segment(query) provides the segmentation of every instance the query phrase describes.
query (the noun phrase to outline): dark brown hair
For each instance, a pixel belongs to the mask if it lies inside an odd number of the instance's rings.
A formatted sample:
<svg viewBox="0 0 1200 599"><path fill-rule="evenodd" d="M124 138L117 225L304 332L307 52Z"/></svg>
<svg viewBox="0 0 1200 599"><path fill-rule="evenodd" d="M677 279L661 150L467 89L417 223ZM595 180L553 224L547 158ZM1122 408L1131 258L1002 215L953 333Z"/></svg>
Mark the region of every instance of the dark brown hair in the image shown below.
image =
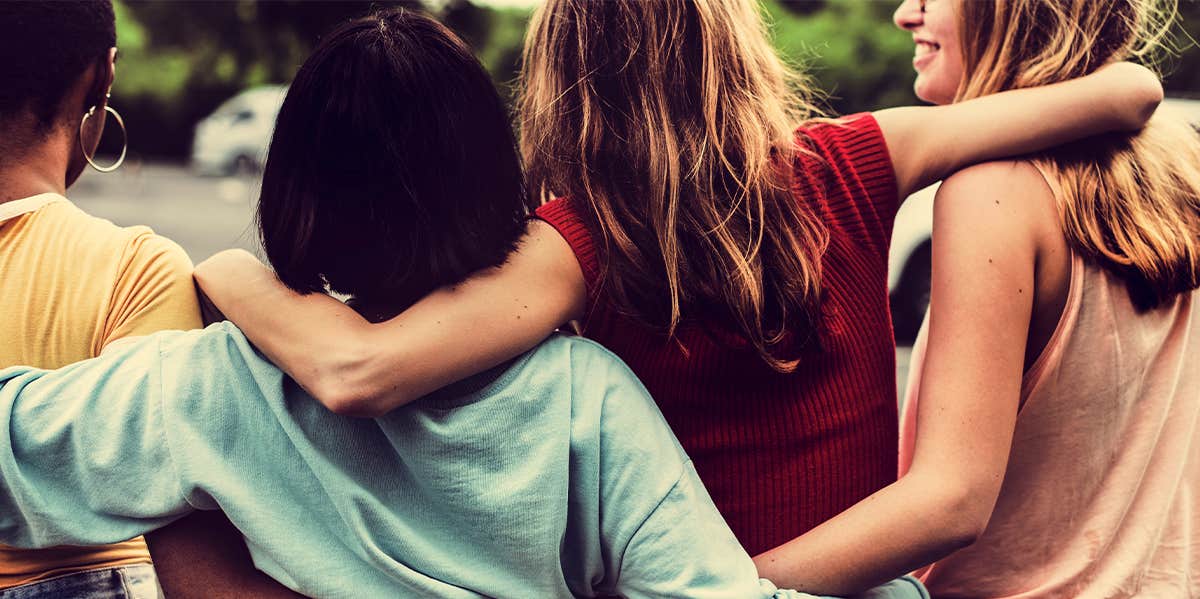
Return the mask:
<svg viewBox="0 0 1200 599"><path fill-rule="evenodd" d="M430 17L399 8L346 23L325 37L300 69L281 108L265 167L258 217L264 248L281 281L293 290L307 292L331 289L370 304L399 310L438 287L460 281L474 271L503 263L523 231L528 198L509 118L487 72L460 39Z"/></svg>
<svg viewBox="0 0 1200 599"><path fill-rule="evenodd" d="M76 0L69 2L6 0L0 3L0 64L0 116L32 111L41 130L49 129L59 112L60 106L66 94L88 67L106 59L108 50L116 45L115 19L111 0Z"/></svg>

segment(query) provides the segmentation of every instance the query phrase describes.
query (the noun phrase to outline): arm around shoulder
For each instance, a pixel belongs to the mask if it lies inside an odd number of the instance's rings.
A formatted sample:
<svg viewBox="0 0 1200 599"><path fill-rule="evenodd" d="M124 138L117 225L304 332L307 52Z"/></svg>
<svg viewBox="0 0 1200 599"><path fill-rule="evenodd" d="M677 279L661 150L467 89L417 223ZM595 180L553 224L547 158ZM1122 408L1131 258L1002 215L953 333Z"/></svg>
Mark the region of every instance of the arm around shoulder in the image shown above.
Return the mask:
<svg viewBox="0 0 1200 599"><path fill-rule="evenodd" d="M459 284L438 289L389 321L369 323L343 303L322 294L301 295L284 287L264 264L243 251L221 253L197 267L196 280L212 300L270 359L331 410L348 415L377 416L453 382L495 366L530 349L564 323L581 315L587 298L582 273L569 246L552 226L533 220L514 254L501 266L478 272Z"/></svg>
<svg viewBox="0 0 1200 599"><path fill-rule="evenodd" d="M1104 132L1137 130L1145 125L1163 99L1162 83L1152 71L1136 64L1121 62L1108 65L1089 75L1068 81L1039 87L1007 91L942 106L904 107L874 112L888 144L902 198L969 165L1000 158L1031 153Z"/></svg>
<svg viewBox="0 0 1200 599"><path fill-rule="evenodd" d="M761 574L784 586L825 594L848 595L910 572L975 541L990 519L1006 469L1018 405L1026 341L1032 305L1038 213L1025 203L1051 200L1025 189L1026 185L1042 185L1040 177L1029 164L989 163L963 170L943 183L936 200L929 344L921 375L916 450L907 475L802 536L754 558Z"/></svg>

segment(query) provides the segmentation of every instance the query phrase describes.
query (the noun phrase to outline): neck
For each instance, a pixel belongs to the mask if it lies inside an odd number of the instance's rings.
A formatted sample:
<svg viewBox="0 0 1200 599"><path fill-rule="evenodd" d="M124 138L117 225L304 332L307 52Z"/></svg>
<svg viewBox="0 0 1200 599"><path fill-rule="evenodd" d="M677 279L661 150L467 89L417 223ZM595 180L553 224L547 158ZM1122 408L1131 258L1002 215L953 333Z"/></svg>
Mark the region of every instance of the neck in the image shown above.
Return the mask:
<svg viewBox="0 0 1200 599"><path fill-rule="evenodd" d="M44 193L57 193L65 196L68 165L73 148L71 136L59 131L53 131L35 143L27 144L4 144L7 155L0 156L0 203L6 202ZM15 135L8 139L21 139Z"/></svg>

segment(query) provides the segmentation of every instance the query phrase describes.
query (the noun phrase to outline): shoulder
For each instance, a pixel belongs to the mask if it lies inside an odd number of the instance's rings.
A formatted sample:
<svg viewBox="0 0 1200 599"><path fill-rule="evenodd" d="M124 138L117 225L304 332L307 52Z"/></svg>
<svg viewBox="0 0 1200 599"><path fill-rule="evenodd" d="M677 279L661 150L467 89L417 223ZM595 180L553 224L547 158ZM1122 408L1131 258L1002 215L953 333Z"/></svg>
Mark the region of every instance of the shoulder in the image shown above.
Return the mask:
<svg viewBox="0 0 1200 599"><path fill-rule="evenodd" d="M124 229L128 236L126 244L130 263L152 265L166 270L174 274L190 278L193 269L193 265L187 253L175 242L165 237L156 234L147 227L137 226Z"/></svg>
<svg viewBox="0 0 1200 599"><path fill-rule="evenodd" d="M144 227L121 227L106 219L91 215L69 201L58 201L45 206L36 212L38 221L54 228L63 235L70 236L78 246L87 248L90 254L100 250L106 250L110 253L121 250L128 245L135 236L143 230L149 230Z"/></svg>
<svg viewBox="0 0 1200 599"><path fill-rule="evenodd" d="M797 164L802 167L813 168L812 159L816 158L827 167L840 173L851 173L880 181L864 181L882 186L889 185L894 186L894 173L885 137L879 123L871 113L860 113L836 119L815 119L803 124L794 131L800 151Z"/></svg>
<svg viewBox="0 0 1200 599"><path fill-rule="evenodd" d="M590 289L599 274L600 266L600 257L595 237L586 222L583 210L587 209L573 199L559 198L540 206L535 213L537 218L531 221L527 236L531 241L557 251L552 253L559 256L566 251L571 254L581 270Z"/></svg>
<svg viewBox="0 0 1200 599"><path fill-rule="evenodd" d="M1029 162L1001 161L980 164L962 170L945 180L937 192L934 202L933 235L935 280L940 274L962 282L965 273L971 273L968 278L978 276L996 277L1006 274L1024 279L1055 234L1061 236L1054 195L1039 170Z"/></svg>
<svg viewBox="0 0 1200 599"><path fill-rule="evenodd" d="M1041 173L1032 163L1022 160L1002 160L976 164L958 171L945 180L938 195L948 190L960 194L967 191L978 193L1005 194L1017 189L1025 193L1036 193L1044 191L1049 197L1050 190Z"/></svg>
<svg viewBox="0 0 1200 599"><path fill-rule="evenodd" d="M197 400L218 399L223 394L249 399L255 395L261 396L280 392L283 379L282 373L261 355L238 328L226 321L205 328L182 331L160 331L149 337L155 339L167 396L189 397Z"/></svg>
<svg viewBox="0 0 1200 599"><path fill-rule="evenodd" d="M530 353L530 362L541 367L556 369L558 378L571 381L573 385L598 390L603 390L611 386L624 387L632 394L648 394L636 376L622 360L602 345L585 337L556 333L548 338Z"/></svg>
<svg viewBox="0 0 1200 599"><path fill-rule="evenodd" d="M794 131L799 138L811 140L818 143L834 143L883 141L883 133L880 123L872 113L858 113L835 119L825 118L813 119L801 125ZM872 148L878 150L887 148Z"/></svg>
<svg viewBox="0 0 1200 599"><path fill-rule="evenodd" d="M983 231L997 231L1001 228L1035 231L1045 224L1048 217L1054 217L1056 207L1054 194L1038 168L1026 161L995 161L974 165L959 171L944 181L936 192L934 214L935 232L939 222L966 226Z"/></svg>
<svg viewBox="0 0 1200 599"><path fill-rule="evenodd" d="M91 215L69 202L63 201L47 205L39 211L40 217L46 219L60 234L70 236L78 247L84 248L89 255L114 261L118 255L127 262L134 260L161 263L190 274L192 264L185 251L176 243L155 233L148 227L140 225L128 226L119 226L106 219Z"/></svg>
<svg viewBox="0 0 1200 599"><path fill-rule="evenodd" d="M629 460L646 459L658 463L666 470L681 468L686 458L683 451L657 405L638 377L619 357L595 341L577 336L555 335L546 342L547 350L556 352L565 357L564 364L568 365L574 400L578 408L598 410L601 437L609 439L615 455L622 454Z"/></svg>

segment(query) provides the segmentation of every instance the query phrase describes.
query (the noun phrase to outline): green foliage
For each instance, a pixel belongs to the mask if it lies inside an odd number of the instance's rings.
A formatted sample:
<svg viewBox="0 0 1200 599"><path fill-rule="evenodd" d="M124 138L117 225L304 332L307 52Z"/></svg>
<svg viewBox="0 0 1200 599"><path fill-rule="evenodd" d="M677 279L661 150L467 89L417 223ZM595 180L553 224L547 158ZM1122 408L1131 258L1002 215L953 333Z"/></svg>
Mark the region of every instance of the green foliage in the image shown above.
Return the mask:
<svg viewBox="0 0 1200 599"><path fill-rule="evenodd" d="M203 0L116 0L118 41L121 53L113 103L127 115L133 149L148 154L182 157L188 153L192 126L228 97L247 87L268 83L287 83L321 35L346 19L357 17L377 6L397 4L418 8L422 0L401 0L391 3L362 0L241 0L222 2ZM826 92L825 107L839 114L914 103L911 36L891 24L891 14L899 0L763 0L775 43L785 57L815 80L817 88ZM468 0L425 0L446 24L470 44L506 96L512 97L529 10L478 5ZM1200 95L1200 53L1186 38L1200 36L1200 0L1181 0L1182 33L1179 56L1166 64L1168 94Z"/></svg>
<svg viewBox="0 0 1200 599"><path fill-rule="evenodd" d="M1165 61L1162 67L1164 75L1164 82L1168 95L1193 97L1200 98L1200 50L1197 46L1197 40L1200 36L1200 0L1180 0L1180 25L1173 40L1169 43L1169 50L1174 56Z"/></svg>
<svg viewBox="0 0 1200 599"><path fill-rule="evenodd" d="M890 18L892 3L849 0L786 2L767 0L765 7L772 26L775 44L786 58L815 79L816 87L828 94L827 105L834 113L841 114L914 103L916 99L912 92L912 49L911 35L895 27Z"/></svg>

